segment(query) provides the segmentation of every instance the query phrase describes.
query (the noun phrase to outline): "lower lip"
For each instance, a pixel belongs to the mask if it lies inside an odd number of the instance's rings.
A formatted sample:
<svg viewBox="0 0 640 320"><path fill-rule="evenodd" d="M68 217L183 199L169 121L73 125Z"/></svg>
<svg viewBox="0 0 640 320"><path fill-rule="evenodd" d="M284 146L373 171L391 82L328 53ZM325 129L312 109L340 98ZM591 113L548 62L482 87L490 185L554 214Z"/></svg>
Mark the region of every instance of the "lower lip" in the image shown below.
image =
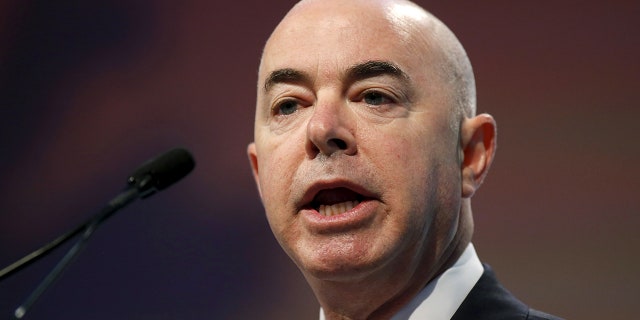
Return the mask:
<svg viewBox="0 0 640 320"><path fill-rule="evenodd" d="M304 209L300 211L302 217L307 228L311 231L319 233L344 232L363 227L369 224L375 216L376 210L379 204L376 200L364 200L350 210L338 215L328 216L324 216L314 209Z"/></svg>

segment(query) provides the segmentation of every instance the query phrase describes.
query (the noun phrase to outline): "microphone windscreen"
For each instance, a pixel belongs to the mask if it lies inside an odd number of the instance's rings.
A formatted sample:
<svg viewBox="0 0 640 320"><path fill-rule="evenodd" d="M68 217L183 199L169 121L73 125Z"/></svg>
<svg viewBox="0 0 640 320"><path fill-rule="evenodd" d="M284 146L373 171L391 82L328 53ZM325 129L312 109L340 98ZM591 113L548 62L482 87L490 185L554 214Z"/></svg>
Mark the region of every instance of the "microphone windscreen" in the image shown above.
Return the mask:
<svg viewBox="0 0 640 320"><path fill-rule="evenodd" d="M151 191L150 188L157 190L162 190L183 178L195 168L195 162L190 152L182 148L175 148L153 159L146 162L129 176L128 181L128 185L134 185L143 192Z"/></svg>

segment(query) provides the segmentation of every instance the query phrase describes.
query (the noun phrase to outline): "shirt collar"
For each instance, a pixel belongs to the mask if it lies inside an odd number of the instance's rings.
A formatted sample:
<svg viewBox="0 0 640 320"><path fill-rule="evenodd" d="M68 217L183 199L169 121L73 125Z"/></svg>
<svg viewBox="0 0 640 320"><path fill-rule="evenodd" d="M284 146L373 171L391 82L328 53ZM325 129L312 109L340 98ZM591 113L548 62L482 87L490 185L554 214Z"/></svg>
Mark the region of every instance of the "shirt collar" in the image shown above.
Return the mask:
<svg viewBox="0 0 640 320"><path fill-rule="evenodd" d="M393 317L392 320L411 320L424 319L437 320L441 319L445 320L451 318L462 303L470 291L480 278L484 270L480 261L472 244L469 244L463 253L458 259L455 264L439 276L433 280ZM320 320L325 320L324 312L320 308Z"/></svg>

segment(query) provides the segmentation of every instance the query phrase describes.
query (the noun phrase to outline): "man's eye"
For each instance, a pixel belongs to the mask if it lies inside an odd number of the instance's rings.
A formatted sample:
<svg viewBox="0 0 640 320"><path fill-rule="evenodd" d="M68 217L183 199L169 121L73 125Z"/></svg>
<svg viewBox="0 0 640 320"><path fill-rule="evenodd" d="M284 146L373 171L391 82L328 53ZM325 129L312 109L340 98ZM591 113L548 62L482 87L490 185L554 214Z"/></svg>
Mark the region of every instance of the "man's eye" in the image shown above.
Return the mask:
<svg viewBox="0 0 640 320"><path fill-rule="evenodd" d="M369 91L371 92L366 92L363 97L364 102L370 105L380 105L387 104L392 102L392 100L386 95L377 91Z"/></svg>
<svg viewBox="0 0 640 320"><path fill-rule="evenodd" d="M279 115L288 115L292 114L297 111L298 107L298 103L296 101L292 100L288 100L283 102L278 105L276 109L276 113Z"/></svg>

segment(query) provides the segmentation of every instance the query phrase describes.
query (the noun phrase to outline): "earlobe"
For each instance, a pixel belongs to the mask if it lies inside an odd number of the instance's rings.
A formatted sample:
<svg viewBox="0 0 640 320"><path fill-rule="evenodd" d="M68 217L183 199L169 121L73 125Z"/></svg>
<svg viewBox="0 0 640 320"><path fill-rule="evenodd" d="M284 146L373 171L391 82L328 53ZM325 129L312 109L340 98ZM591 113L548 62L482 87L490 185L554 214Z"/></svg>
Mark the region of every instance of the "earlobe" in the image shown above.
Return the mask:
<svg viewBox="0 0 640 320"><path fill-rule="evenodd" d="M462 198L470 198L480 186L486 175L495 155L496 141L497 134L495 121L492 116L486 114L482 114L471 118L465 119L461 125L461 143L462 159L461 163L462 183Z"/></svg>
<svg viewBox="0 0 640 320"><path fill-rule="evenodd" d="M247 152L252 170L253 176L261 198L262 198L261 188L260 187L259 174L259 170L257 153L255 145L255 143L250 143L247 148Z"/></svg>

